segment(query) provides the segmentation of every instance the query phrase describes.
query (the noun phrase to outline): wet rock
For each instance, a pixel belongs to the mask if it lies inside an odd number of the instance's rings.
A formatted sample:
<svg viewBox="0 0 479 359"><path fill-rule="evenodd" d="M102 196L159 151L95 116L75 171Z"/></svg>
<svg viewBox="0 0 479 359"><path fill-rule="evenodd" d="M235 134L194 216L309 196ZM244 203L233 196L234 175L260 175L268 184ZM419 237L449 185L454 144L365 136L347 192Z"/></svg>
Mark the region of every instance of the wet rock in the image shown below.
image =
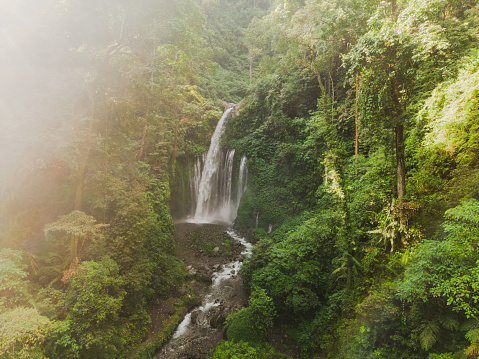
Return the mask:
<svg viewBox="0 0 479 359"><path fill-rule="evenodd" d="M198 318L200 314L200 311L198 310L194 310L196 311L191 312L191 322L194 323L198 323Z"/></svg>
<svg viewBox="0 0 479 359"><path fill-rule="evenodd" d="M184 287L187 295L191 287L199 298L195 303L205 306L206 303L214 303L217 298L221 300L208 309L208 313L203 312L196 308L191 313L191 323L186 334L178 338L171 339L160 352L155 355L154 359L176 359L197 358L206 359L210 350L215 347L223 339L224 325L227 315L237 309L242 309L247 301L247 297L243 291L243 285L242 280L232 278L238 274L238 269L231 265L222 273L221 280L221 287L213 291L213 287L208 288L214 271L218 274L223 269L223 265L245 257L239 253L245 248L234 240L228 248L223 247L226 239L231 240L220 226L209 224L200 225L192 224L182 224L177 227L177 232L175 236L176 250L179 257L188 265L187 272L191 270L196 273ZM200 247L203 240L211 246L209 251ZM206 276L210 279L207 283ZM189 238L184 234L190 234ZM224 279L225 275L230 279Z"/></svg>
<svg viewBox="0 0 479 359"><path fill-rule="evenodd" d="M186 293L186 289L182 287L178 289L178 294L182 296L184 296Z"/></svg>
<svg viewBox="0 0 479 359"><path fill-rule="evenodd" d="M184 354L180 356L176 355L174 359L206 359L208 354L217 344L222 338L220 331L212 333L205 333L206 335L199 336L191 339L184 345L183 353Z"/></svg>
<svg viewBox="0 0 479 359"><path fill-rule="evenodd" d="M224 323L227 317L226 311L224 306L219 306L211 309L209 314L210 322L210 326L213 328L218 328L224 325Z"/></svg>
<svg viewBox="0 0 479 359"><path fill-rule="evenodd" d="M198 280L208 285L212 284L212 280L211 276L205 275L203 274L199 276Z"/></svg>

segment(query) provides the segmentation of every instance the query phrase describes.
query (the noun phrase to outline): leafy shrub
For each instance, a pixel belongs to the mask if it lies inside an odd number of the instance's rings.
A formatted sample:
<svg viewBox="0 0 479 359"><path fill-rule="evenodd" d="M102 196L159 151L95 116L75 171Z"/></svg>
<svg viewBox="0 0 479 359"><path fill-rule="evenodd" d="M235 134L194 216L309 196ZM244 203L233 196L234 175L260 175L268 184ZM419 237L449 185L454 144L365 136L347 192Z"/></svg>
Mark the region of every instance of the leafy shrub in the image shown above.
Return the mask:
<svg viewBox="0 0 479 359"><path fill-rule="evenodd" d="M255 359L271 359L288 358L290 357L276 353L272 347L268 346L258 346L247 343L242 341L238 342L230 341L225 341L220 344L211 355L208 356L208 359L227 359L246 358Z"/></svg>
<svg viewBox="0 0 479 359"><path fill-rule="evenodd" d="M77 267L71 267L69 275L70 290L67 301L71 305L65 320L56 322L48 334L47 354L52 357L73 358L86 357L109 358L116 358L124 347L130 334L128 330L128 326L123 323L120 316L125 293L123 287L124 281L119 274L119 268L117 262L105 256L100 262L91 261L83 262Z"/></svg>
<svg viewBox="0 0 479 359"><path fill-rule="evenodd" d="M276 315L276 311L271 298L267 296L266 291L262 289L255 289L250 298L249 307L243 309L235 312L229 315L226 322L226 334L228 339L236 341L242 341L255 343L266 337L268 332L273 325L273 320Z"/></svg>
<svg viewBox="0 0 479 359"><path fill-rule="evenodd" d="M245 308L229 315L226 321L226 337L230 340L239 341L243 341L251 343L257 343L260 341L258 332L256 329L253 314L249 308Z"/></svg>
<svg viewBox="0 0 479 359"><path fill-rule="evenodd" d="M187 307L183 304L177 308L175 314L168 319L163 331L158 333L156 337L145 345L140 348L135 354L130 356L134 359L142 359L151 358L172 335L179 324L183 319L187 312Z"/></svg>
<svg viewBox="0 0 479 359"><path fill-rule="evenodd" d="M279 243L275 243L269 238L264 238L255 246L252 256L246 259L241 270L247 285L254 287L264 288L273 301L280 317L291 319L300 319L300 316L306 316L328 299L327 295L331 285L331 262L335 252L334 241L340 216L335 211L324 211L320 214L309 219L289 233L286 239Z"/></svg>
<svg viewBox="0 0 479 359"><path fill-rule="evenodd" d="M2 335L0 337L0 357L5 359L16 358L43 358L41 351L41 344L44 340L46 331L50 322L47 317L41 316L35 308L18 307L14 309L0 314L0 326Z"/></svg>
<svg viewBox="0 0 479 359"><path fill-rule="evenodd" d="M479 314L479 310L475 304L479 299L479 289L477 261L477 245L479 241L479 201L472 199L463 199L460 205L445 212L446 220L442 225L446 235L445 239L441 241L426 241L420 245L411 265L407 268L403 280L399 282L400 297L409 301L416 299L421 299L425 302L434 297L448 298L446 304L452 306L454 310L464 312L467 317L474 317Z"/></svg>
<svg viewBox="0 0 479 359"><path fill-rule="evenodd" d="M452 353L445 353L441 354L430 354L428 357L428 359L455 359L456 355L455 357Z"/></svg>
<svg viewBox="0 0 479 359"><path fill-rule="evenodd" d="M28 282L24 279L27 275L26 269L27 267L22 260L22 253L19 251L7 248L0 249L0 261L1 265L0 280L0 314L2 311L2 307L13 307L22 303L28 302L29 296L27 289Z"/></svg>

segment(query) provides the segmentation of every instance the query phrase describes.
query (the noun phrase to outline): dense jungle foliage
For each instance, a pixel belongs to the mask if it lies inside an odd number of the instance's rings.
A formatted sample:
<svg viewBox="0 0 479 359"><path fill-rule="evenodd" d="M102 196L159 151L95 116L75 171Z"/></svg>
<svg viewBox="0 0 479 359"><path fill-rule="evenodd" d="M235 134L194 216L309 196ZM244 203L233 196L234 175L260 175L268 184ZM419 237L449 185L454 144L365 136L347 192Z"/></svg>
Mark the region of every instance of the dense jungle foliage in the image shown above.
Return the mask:
<svg viewBox="0 0 479 359"><path fill-rule="evenodd" d="M2 120L0 182L0 358L125 358L147 335L151 320L146 310L158 300L172 296L188 275L174 253L172 213L177 215L186 204L190 162L207 150L210 138L224 107L216 100L241 103L239 112L228 125L224 146L248 155L249 181L235 226L254 230L255 249L240 271L251 293L249 306L231 315L226 322L226 340L209 357L214 358L283 358L266 343L272 327L281 328L297 342L302 358L474 358L479 356L479 95L478 6L475 1L437 0L372 1L368 0L175 0L27 0L0 5L1 45L10 55L0 59Z"/></svg>

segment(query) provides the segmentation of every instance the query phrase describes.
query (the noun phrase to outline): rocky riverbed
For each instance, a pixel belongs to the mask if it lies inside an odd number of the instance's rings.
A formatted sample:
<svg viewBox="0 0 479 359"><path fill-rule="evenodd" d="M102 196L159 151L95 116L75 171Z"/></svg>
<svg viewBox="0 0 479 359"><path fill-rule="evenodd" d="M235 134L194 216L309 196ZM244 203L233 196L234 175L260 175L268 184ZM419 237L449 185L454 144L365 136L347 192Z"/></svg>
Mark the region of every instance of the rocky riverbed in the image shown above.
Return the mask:
<svg viewBox="0 0 479 359"><path fill-rule="evenodd" d="M207 277L211 278L214 272L218 270L223 264L238 260L242 261L245 257L240 253L245 249L242 244L232 239L226 232L227 228L216 224L203 224L184 223L176 225L175 246L176 244L176 255L186 263L189 273L198 279L208 279L203 277Z"/></svg>
<svg viewBox="0 0 479 359"><path fill-rule="evenodd" d="M177 225L177 231L175 236L176 252L177 256L183 260L191 278L183 287L179 288L177 294L181 296L188 295L192 288L200 298L202 304L191 311L180 325L173 337L153 358L167 359L206 358L209 351L215 347L223 338L223 324L228 314L247 305L248 297L244 294L242 279L238 276L239 264L244 259L245 246L235 239L233 232L227 233L227 228L213 224L199 224L183 223ZM155 327L155 320L152 315L153 325Z"/></svg>

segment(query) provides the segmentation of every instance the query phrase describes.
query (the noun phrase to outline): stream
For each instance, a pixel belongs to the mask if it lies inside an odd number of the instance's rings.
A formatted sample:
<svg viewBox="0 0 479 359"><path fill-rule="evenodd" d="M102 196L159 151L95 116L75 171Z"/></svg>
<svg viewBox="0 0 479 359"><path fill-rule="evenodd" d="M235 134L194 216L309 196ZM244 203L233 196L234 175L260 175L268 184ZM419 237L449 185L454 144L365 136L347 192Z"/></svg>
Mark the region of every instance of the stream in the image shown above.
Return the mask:
<svg viewBox="0 0 479 359"><path fill-rule="evenodd" d="M179 325L172 337L167 343L154 357L156 359L175 359L198 358L205 358L207 354L218 342L222 340L223 335L221 327L228 314L235 310L233 303L238 302L234 300L243 289L243 284L241 279L238 274L241 265L241 261L234 261L223 265L213 274L212 283L205 296L200 307L196 308L186 315L184 319ZM252 245L246 241L243 237L233 230L227 230L226 233L234 240L239 242L245 247L241 254L248 257L251 253Z"/></svg>
<svg viewBox="0 0 479 359"><path fill-rule="evenodd" d="M234 222L241 199L247 187L248 178L247 159L245 155L236 157L236 161L239 165L237 175L233 173L235 158L235 149L226 150L221 147L221 139L225 131L227 123L234 115L235 104L228 104L226 110L216 126L208 151L197 159L190 169L190 214L184 221L188 223L214 223L231 226ZM222 326L228 315L245 304L242 300L244 296L242 279L238 275L242 261L236 260L222 265L216 264L212 278L212 282L203 299L201 306L188 313L166 345L153 357L157 359L182 359L205 358L210 350L214 348L223 338ZM252 245L236 232L230 229L225 232L234 240L241 243L244 247L242 258L251 254ZM203 240L209 242L208 237ZM219 251L219 246L214 249Z"/></svg>

